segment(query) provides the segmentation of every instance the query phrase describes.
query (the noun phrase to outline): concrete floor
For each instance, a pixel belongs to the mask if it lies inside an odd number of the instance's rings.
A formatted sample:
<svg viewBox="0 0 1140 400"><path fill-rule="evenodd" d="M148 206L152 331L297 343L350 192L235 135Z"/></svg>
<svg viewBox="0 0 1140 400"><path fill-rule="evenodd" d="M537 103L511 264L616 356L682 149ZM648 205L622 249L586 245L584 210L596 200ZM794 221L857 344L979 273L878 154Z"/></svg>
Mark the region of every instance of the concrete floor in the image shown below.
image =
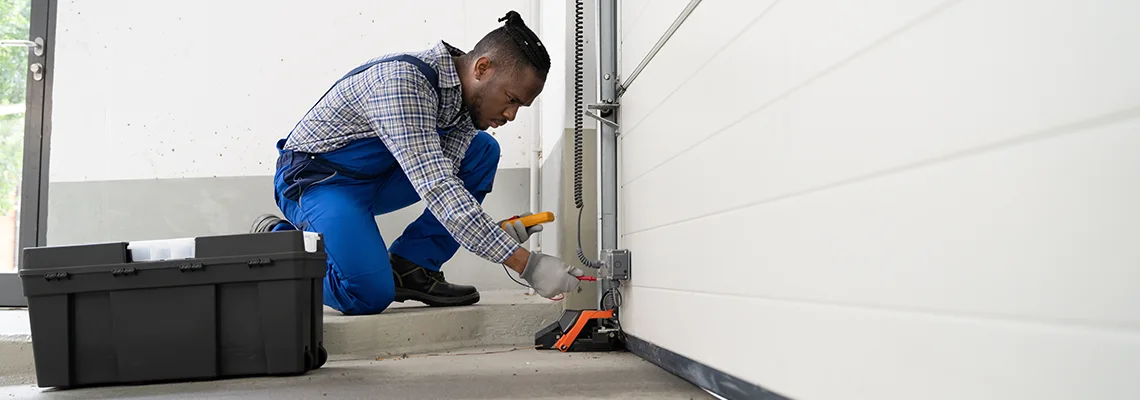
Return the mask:
<svg viewBox="0 0 1140 400"><path fill-rule="evenodd" d="M34 382L34 363L31 348L29 319L25 309L10 309L0 308L0 386Z"/></svg>
<svg viewBox="0 0 1140 400"><path fill-rule="evenodd" d="M410 355L406 358L386 358L378 361L366 360L335 361L305 375L289 377L231 379L214 381L54 390L27 385L0 387L0 398L59 399L95 399L118 398L145 399L207 399L228 398L281 400L327 398L348 399L402 398L491 399L503 398L536 399L603 398L614 399L709 399L714 397L687 382L630 353L565 353L527 348L490 348L462 350L441 354Z"/></svg>

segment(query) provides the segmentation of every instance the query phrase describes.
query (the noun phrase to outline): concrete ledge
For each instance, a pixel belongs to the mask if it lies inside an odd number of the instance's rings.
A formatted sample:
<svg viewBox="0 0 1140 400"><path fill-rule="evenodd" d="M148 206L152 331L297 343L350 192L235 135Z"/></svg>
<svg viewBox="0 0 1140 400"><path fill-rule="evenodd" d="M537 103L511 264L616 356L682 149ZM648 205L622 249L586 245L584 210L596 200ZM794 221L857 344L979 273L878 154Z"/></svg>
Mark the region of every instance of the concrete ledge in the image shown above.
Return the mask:
<svg viewBox="0 0 1140 400"><path fill-rule="evenodd" d="M396 303L382 314L367 316L346 316L327 308L324 323L324 344L333 360L358 359L371 359L417 353L440 352L454 349L497 345L528 346L533 344L535 333L561 316L562 304L534 295L526 295L523 289L485 291L481 293L481 302L471 306L443 308L427 307L418 302Z"/></svg>

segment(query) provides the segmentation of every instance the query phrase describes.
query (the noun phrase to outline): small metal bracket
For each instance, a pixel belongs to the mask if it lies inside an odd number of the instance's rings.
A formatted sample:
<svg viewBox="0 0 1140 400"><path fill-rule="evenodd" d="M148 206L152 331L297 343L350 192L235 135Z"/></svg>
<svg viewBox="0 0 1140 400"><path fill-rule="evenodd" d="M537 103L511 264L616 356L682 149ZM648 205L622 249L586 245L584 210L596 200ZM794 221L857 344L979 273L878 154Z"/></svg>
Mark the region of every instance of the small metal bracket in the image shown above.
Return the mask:
<svg viewBox="0 0 1140 400"><path fill-rule="evenodd" d="M621 249L609 249L602 252L602 260L603 266L600 272L601 277L608 280L616 280L621 281L630 279L631 271L631 258L629 250Z"/></svg>
<svg viewBox="0 0 1140 400"><path fill-rule="evenodd" d="M0 40L0 46L7 47L24 47L33 48L33 51L36 56L42 56L44 53L44 39L38 36L34 41L22 40Z"/></svg>
<svg viewBox="0 0 1140 400"><path fill-rule="evenodd" d="M33 53L37 56L43 56L44 52L44 39L38 36L34 41L24 40L0 40L0 47L27 47L33 49ZM29 69L32 74L32 78L36 81L40 81L43 79L44 67L42 63L38 62L29 63Z"/></svg>
<svg viewBox="0 0 1140 400"><path fill-rule="evenodd" d="M585 109L584 114L591 117L612 128L616 131L619 131L619 126L618 124L590 111L586 110ZM616 109L621 105L617 104L589 104L586 109L601 110L602 114L607 114Z"/></svg>

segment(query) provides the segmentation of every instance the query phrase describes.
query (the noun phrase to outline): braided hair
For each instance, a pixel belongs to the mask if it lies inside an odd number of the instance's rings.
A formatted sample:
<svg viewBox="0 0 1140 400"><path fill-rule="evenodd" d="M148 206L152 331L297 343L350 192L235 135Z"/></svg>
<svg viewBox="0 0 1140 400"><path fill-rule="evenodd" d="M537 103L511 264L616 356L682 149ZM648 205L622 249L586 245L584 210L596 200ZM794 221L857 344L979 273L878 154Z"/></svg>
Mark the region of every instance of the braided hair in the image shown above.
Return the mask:
<svg viewBox="0 0 1140 400"><path fill-rule="evenodd" d="M512 10L497 21L506 23L504 25L490 32L479 41L471 52L474 56L493 55L494 61L516 69L525 65L534 67L539 77L544 81L550 68L550 56L538 36L527 26L518 12Z"/></svg>

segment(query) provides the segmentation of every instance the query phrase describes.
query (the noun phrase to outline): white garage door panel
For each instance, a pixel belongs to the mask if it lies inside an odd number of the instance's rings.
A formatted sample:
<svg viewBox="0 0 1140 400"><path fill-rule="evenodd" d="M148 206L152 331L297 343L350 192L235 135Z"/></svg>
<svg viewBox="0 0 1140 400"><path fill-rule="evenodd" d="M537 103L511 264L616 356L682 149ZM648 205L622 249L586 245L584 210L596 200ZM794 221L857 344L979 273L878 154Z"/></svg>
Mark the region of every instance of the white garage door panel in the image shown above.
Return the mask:
<svg viewBox="0 0 1140 400"><path fill-rule="evenodd" d="M780 1L749 16L729 4L705 0L621 99L620 176L621 247L631 250L636 263L622 309L622 325L632 335L795 399L1140 399L1134 376L1140 365L1140 184L1140 67L1140 2L1057 0Z"/></svg>
<svg viewBox="0 0 1140 400"><path fill-rule="evenodd" d="M625 242L646 272L636 274L635 285L777 298L874 305L1044 319L1063 319L1081 323L1140 327L1140 184L1140 109L1130 122L1051 138L750 207L625 236ZM635 199L657 198L627 190L627 213L654 212L654 207L641 207Z"/></svg>
<svg viewBox="0 0 1140 400"><path fill-rule="evenodd" d="M725 87L702 83L686 85L633 133L623 135L623 180L628 193L648 194L664 185L685 181L686 189L672 196L647 198L649 208L629 208L624 225L627 232L635 232L712 212L769 199L1028 134L1140 105L1140 57L1122 57L1121 49L1140 48L1140 24L1132 23L1130 15L1140 15L1140 2L1123 5L1134 9L1113 11L1109 6L1054 0L1048 8L1007 1L961 3L723 131L746 108L761 104L765 91L760 86L746 92L758 95L731 94ZM719 62L709 67L718 76L731 76L747 87L759 81L742 77L758 75L737 61L725 66ZM736 99L711 105L705 100L719 97ZM639 100L635 98L622 100L625 105ZM787 86L773 81L771 87Z"/></svg>
<svg viewBox="0 0 1140 400"><path fill-rule="evenodd" d="M1135 385L1135 371L1140 370L1140 335L1135 331L1115 331L901 312L640 288L632 288L627 295L628 312L623 313L623 327L635 336L648 337L654 343L791 398L802 400L829 399L922 400L1001 399L1140 399L1140 385ZM634 254L644 254L645 248L633 248Z"/></svg>
<svg viewBox="0 0 1140 400"><path fill-rule="evenodd" d="M861 48L923 14L944 0L881 0L849 2L825 0L787 1L771 5L772 1L738 2L730 1L703 1L638 78L623 99L621 121L625 135L633 137L646 132L645 140L651 140L661 128L658 124L642 133L639 126L647 116L672 120L688 117L696 120L695 109L709 110L726 118L721 124L737 119L749 110L811 77ZM687 108L676 115L657 109L668 97L673 106ZM704 94L710 91L717 93L711 96L691 97L698 92ZM699 125L716 125L716 121L700 120ZM674 94L683 85L687 88Z"/></svg>
<svg viewBox="0 0 1140 400"><path fill-rule="evenodd" d="M662 101L712 60L744 30L761 20L765 11L773 5L774 0L744 2L728 0L706 0L701 2L629 87L629 91L623 98L632 100L623 104L620 117L624 132L631 128ZM622 77L624 83L645 56L646 52L654 46L666 29L648 31L638 30L623 42L621 58ZM668 18L670 24L682 10L677 10L673 15L662 15L657 18ZM704 99L714 105L720 99Z"/></svg>
<svg viewBox="0 0 1140 400"><path fill-rule="evenodd" d="M624 0L618 2L619 13L619 30L618 34L623 38L627 36L627 33L639 30L638 23L646 10L651 3L651 0ZM591 10L585 10L588 12Z"/></svg>
<svg viewBox="0 0 1140 400"><path fill-rule="evenodd" d="M676 18L688 6L689 0L655 0L635 14L622 14L622 55L620 76L627 77L655 44L660 36L664 33ZM633 2L628 8L638 8L639 4Z"/></svg>

